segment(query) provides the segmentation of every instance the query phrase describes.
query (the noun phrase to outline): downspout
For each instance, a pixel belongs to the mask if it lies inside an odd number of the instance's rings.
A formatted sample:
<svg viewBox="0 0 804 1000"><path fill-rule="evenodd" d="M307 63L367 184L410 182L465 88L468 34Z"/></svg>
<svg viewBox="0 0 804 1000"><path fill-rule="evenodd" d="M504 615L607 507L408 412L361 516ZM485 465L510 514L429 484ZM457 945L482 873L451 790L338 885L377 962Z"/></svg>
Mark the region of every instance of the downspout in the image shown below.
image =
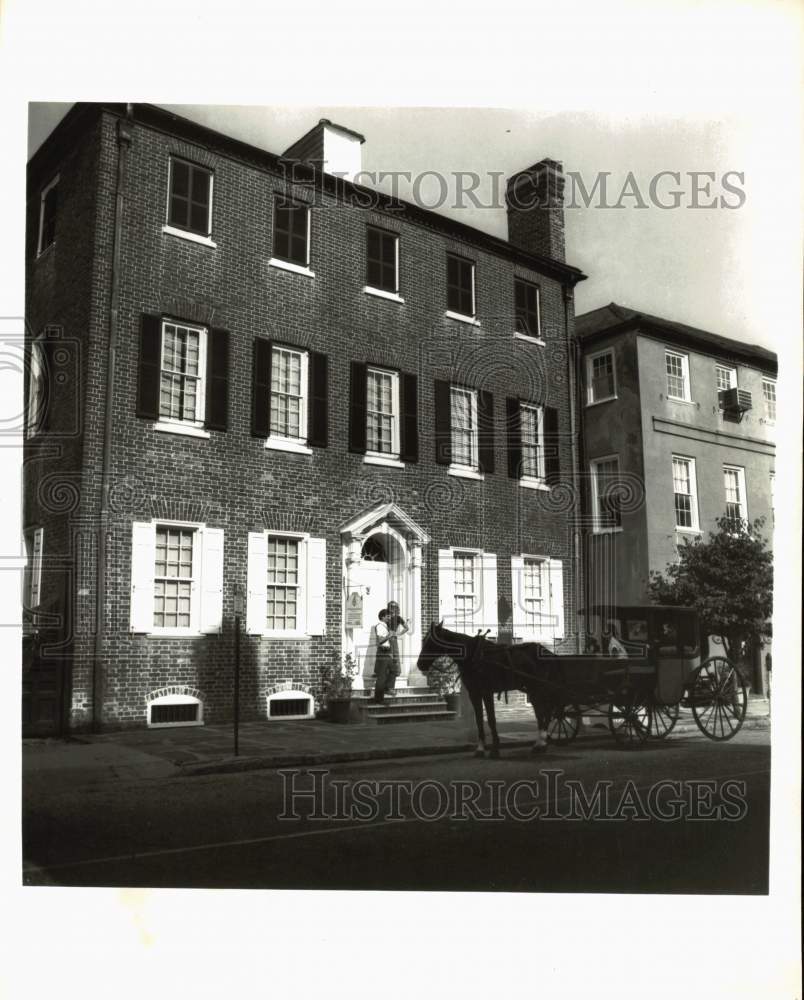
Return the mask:
<svg viewBox="0 0 804 1000"><path fill-rule="evenodd" d="M572 538L573 590L575 617L576 653L582 653L581 632L578 611L581 605L581 497L579 484L577 426L577 385L576 370L577 364L575 339L570 337L570 320L569 311L573 301L573 288L563 285L564 324L570 419L570 436L572 479Z"/></svg>
<svg viewBox="0 0 804 1000"><path fill-rule="evenodd" d="M101 722L100 701L102 694L102 671L100 667L101 645L105 627L107 589L106 569L107 555L107 519L109 503L113 413L113 401L118 322L121 247L124 205L124 188L127 153L132 140L133 105L126 104L126 118L117 121L117 144L118 150L115 197L113 249L111 275L109 325L104 406L103 442L98 525L96 616L92 666L92 714L91 723L93 732L99 731Z"/></svg>

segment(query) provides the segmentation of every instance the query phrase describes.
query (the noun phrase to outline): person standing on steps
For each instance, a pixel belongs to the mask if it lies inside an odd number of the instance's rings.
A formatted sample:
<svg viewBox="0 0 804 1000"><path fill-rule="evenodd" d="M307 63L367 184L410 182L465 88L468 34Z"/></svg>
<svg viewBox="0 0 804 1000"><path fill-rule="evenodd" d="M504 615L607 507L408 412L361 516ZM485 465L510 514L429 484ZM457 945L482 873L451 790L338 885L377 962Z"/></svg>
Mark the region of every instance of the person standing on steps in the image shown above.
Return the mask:
<svg viewBox="0 0 804 1000"><path fill-rule="evenodd" d="M375 684L373 702L377 704L383 704L389 681L392 676L393 664L390 633L387 622L388 613L387 609L382 609L378 615L379 620L374 629L376 640L375 671Z"/></svg>
<svg viewBox="0 0 804 1000"><path fill-rule="evenodd" d="M392 665L386 692L393 695L397 676L401 675L401 662L398 643L398 637L409 631L408 627L404 619L400 616L398 603L390 601L387 608L388 614L386 621L389 631Z"/></svg>

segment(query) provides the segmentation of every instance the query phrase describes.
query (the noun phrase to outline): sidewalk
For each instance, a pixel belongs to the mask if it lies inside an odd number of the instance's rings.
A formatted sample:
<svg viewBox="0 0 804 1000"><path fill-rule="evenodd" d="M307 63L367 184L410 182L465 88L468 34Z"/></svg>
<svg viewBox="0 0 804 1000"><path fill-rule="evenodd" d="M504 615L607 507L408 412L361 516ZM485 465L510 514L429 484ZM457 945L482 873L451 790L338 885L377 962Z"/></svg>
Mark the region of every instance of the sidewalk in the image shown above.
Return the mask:
<svg viewBox="0 0 804 1000"><path fill-rule="evenodd" d="M144 779L232 772L286 766L301 766L472 751L476 745L475 720L464 717L458 720L382 725L371 723L334 724L319 720L284 722L257 721L240 724L239 757L233 755L233 732L231 723L181 728L132 730L74 737L68 740L23 740L23 770L27 778L60 776L67 780L91 783L129 778ZM527 747L534 741L535 727L532 711L525 709L509 712L497 725L503 747ZM771 726L768 700L750 698L743 729L767 729ZM689 711L684 710L669 740L698 734L699 730ZM605 729L584 726L577 739L613 739Z"/></svg>

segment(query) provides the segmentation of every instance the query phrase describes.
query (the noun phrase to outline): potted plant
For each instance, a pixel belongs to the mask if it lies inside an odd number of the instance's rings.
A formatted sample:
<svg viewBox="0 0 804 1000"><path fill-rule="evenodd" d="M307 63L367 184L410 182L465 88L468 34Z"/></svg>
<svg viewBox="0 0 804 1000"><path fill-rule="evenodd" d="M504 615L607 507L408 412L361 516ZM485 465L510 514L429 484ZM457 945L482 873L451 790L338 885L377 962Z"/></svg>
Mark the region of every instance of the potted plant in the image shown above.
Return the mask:
<svg viewBox="0 0 804 1000"><path fill-rule="evenodd" d="M329 720L336 723L347 723L349 719L351 703L353 680L358 671L353 656L349 653L342 661L338 654L334 654L329 664L322 668L323 691Z"/></svg>
<svg viewBox="0 0 804 1000"><path fill-rule="evenodd" d="M456 664L449 657L440 657L433 662L428 675L429 684L445 702L448 710L460 715L460 676Z"/></svg>

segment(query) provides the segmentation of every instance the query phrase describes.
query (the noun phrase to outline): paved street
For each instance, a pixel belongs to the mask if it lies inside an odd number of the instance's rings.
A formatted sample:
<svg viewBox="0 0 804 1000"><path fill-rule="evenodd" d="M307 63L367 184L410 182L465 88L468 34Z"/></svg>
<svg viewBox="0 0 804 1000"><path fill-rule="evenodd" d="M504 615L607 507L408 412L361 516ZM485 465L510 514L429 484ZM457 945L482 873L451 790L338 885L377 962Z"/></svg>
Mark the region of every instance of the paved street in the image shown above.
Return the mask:
<svg viewBox="0 0 804 1000"><path fill-rule="evenodd" d="M164 761L145 777L129 778L126 773L41 771L26 777L24 792L25 882L29 884L230 887L762 893L766 891L770 751L767 731L746 731L730 743L716 744L698 736L682 736L635 751L622 750L607 736L593 736L535 758L519 745L504 751L500 760L478 760L465 753L398 760L322 765L314 778L309 768L185 776Z"/></svg>

